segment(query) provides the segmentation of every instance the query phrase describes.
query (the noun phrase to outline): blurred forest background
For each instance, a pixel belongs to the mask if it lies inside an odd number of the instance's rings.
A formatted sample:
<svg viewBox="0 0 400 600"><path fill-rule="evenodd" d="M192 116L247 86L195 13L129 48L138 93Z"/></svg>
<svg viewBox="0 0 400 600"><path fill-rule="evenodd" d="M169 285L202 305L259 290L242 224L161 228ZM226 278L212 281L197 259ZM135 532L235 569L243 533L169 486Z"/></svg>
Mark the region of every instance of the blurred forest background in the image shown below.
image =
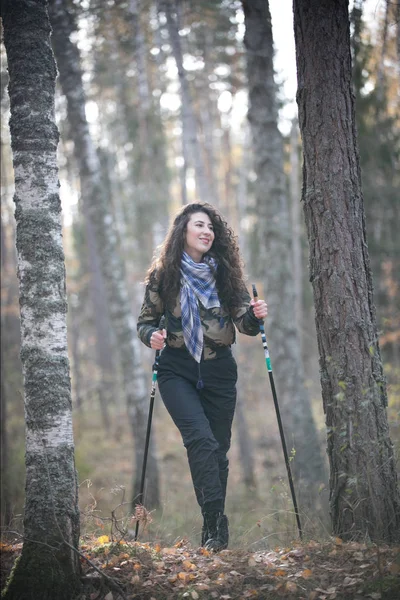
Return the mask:
<svg viewBox="0 0 400 600"><path fill-rule="evenodd" d="M285 285L267 275L282 258L276 254L260 269L260 257L251 134L247 116L248 89L242 3L234 0L168 2L145 0L73 0L64 3L50 2L54 49L60 73L56 109L60 132L59 159L67 276L69 343L74 410L74 430L84 533L104 531L128 521L140 462L138 414L126 390L122 344L124 332L118 325L118 307L110 296L101 268L102 257L116 246L123 279L119 293L128 302L131 324L139 312L144 290L143 281L155 248L162 240L174 211L182 204L204 198L216 205L239 237L249 286L255 280L261 297L285 296ZM399 299L400 265L400 116L399 112L400 48L399 2L374 2L373 19L364 19L364 2L358 0L352 5L351 29L358 132L370 256L373 270L380 340L389 392L388 412L392 438L398 453L400 437L400 322ZM291 539L297 535L261 340L239 336L234 351L239 365L238 402L231 452L227 510L232 526L232 545L258 547ZM18 287L16 268L12 159L8 127L7 60L2 46L1 123L1 341L2 527L21 532L24 497L24 405L20 360ZM301 206L301 144L296 118L279 132L283 153L271 157L281 156L290 231L288 241L295 319L300 341L299 364L318 442L314 452L326 460L326 434L320 389L312 291L308 279L308 250ZM146 503L151 519L145 536L168 543L183 535L197 545L201 522L181 440L157 393L152 433L153 446ZM301 470L301 439L307 445L310 431L292 431L288 423L287 436L304 528L308 535L328 535L328 464L309 476ZM150 390L153 353L135 340L135 390ZM280 349L269 343L278 394L285 395L285 377L276 361ZM266 325L267 339L278 340L285 323L271 315ZM274 90L276 105L283 109L286 99L276 80ZM283 418L290 421L291 401L283 399ZM279 229L281 213L271 227Z"/></svg>

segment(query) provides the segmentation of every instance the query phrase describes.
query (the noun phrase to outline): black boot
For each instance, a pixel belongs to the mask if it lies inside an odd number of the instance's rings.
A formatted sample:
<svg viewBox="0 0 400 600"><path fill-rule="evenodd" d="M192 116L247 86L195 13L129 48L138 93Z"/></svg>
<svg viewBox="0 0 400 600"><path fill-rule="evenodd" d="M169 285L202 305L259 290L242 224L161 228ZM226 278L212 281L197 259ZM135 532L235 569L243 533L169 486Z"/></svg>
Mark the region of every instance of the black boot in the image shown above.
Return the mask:
<svg viewBox="0 0 400 600"><path fill-rule="evenodd" d="M208 528L206 518L204 515L203 522L201 538L201 546L204 547L208 539Z"/></svg>
<svg viewBox="0 0 400 600"><path fill-rule="evenodd" d="M208 550L218 552L226 548L227 548L229 540L228 521L227 516L217 512L218 513L205 513L204 518L204 523L202 533L202 545Z"/></svg>

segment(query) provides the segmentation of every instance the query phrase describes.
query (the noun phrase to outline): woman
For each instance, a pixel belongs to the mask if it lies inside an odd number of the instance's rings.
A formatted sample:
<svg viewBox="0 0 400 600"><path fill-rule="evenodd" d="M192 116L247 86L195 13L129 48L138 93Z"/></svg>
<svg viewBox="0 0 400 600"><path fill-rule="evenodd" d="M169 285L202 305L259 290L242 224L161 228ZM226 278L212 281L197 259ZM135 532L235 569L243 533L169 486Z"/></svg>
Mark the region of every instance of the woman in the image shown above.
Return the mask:
<svg viewBox="0 0 400 600"><path fill-rule="evenodd" d="M215 208L206 203L195 203L184 206L177 215L162 246L160 256L153 261L147 275L145 297L138 322L138 334L143 343L156 350L164 349L161 355L158 372L159 389L165 406L180 431L187 453L195 493L203 515L202 544L209 550L218 551L228 546L228 520L224 512L228 472L227 452L230 446L231 430L236 400L237 365L230 349L235 340L235 326L241 332L254 337L259 331L259 320L267 317L267 304L262 300L251 300L244 283L238 246L232 231ZM163 314L166 320L166 330L159 331L158 325Z"/></svg>

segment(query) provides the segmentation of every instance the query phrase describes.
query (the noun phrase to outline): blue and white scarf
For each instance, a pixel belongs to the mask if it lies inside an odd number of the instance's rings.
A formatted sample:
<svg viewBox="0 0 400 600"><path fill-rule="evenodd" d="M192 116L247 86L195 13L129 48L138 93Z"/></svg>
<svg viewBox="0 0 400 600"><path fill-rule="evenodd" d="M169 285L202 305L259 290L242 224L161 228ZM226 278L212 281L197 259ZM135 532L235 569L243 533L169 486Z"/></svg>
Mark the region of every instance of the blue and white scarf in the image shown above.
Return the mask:
<svg viewBox="0 0 400 600"><path fill-rule="evenodd" d="M203 332L200 318L198 300L206 308L212 308L219 307L220 303L217 292L215 278L214 274L216 270L217 264L216 260L210 257L205 257L205 262L196 263L186 252L183 252L181 264L181 280L180 299L181 305L183 334L186 347L195 360L200 364L203 348Z"/></svg>

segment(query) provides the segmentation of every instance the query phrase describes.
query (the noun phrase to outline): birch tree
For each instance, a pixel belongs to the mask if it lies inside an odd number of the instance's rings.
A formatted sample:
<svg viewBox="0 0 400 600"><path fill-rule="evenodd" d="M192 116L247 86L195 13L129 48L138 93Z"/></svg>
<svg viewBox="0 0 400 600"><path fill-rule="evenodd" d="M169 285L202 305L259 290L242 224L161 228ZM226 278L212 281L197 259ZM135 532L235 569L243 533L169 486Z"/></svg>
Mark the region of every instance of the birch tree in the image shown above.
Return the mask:
<svg viewBox="0 0 400 600"><path fill-rule="evenodd" d="M80 568L78 556L74 551L79 541L79 518L72 424L69 366L67 350L65 274L57 161L58 130L55 123L54 106L56 67L50 44L50 28L45 0L5 0L2 4L2 16L10 79L9 90L11 113L10 123L15 179L15 207L21 327L21 359L23 367L26 428L26 499L24 521L24 543L21 557L13 573L4 596L8 600L70 600L79 587Z"/></svg>
<svg viewBox="0 0 400 600"><path fill-rule="evenodd" d="M178 73L180 88L183 146L184 155L188 155L191 166L194 168L198 197L203 201L210 202L215 204L214 192L209 185L206 174L206 167L198 137L196 119L188 81L183 64L183 55L179 33L179 3L175 0L158 0L159 9L165 13L169 37Z"/></svg>
<svg viewBox="0 0 400 600"><path fill-rule="evenodd" d="M145 38L145 20L149 18L149 14L143 10L143 6L136 0L130 0L126 9L132 23L133 43L133 54L137 76L137 93L138 97L137 114L139 129L139 138L136 175L135 211L137 216L135 231L141 256L147 263L155 248L160 242L158 231L160 227L167 229L168 224L167 209L170 193L169 187L170 179L167 164L165 136L159 105L153 98L148 66L146 59L148 52L147 42Z"/></svg>
<svg viewBox="0 0 400 600"><path fill-rule="evenodd" d="M328 452L330 464L330 503L333 531L345 539L354 538L391 542L400 540L400 503L393 448L389 435L386 410L387 393L378 339L372 280L366 236L365 219L356 131L350 47L348 0L294 0L294 16L298 86L297 98L304 156L303 202L310 249L310 273L313 289L320 363L322 392L328 435Z"/></svg>
<svg viewBox="0 0 400 600"><path fill-rule="evenodd" d="M139 495L140 477L144 450L148 408L148 391L145 379L145 374L140 361L140 343L136 336L135 325L129 299L124 264L118 250L118 241L113 217L102 186L100 161L90 134L85 112L86 99L82 79L79 50L70 38L75 28L72 14L67 11L66 0L51 0L49 5L50 17L53 28L52 41L60 73L60 83L67 100L68 119L70 123L73 137L76 161L80 170L81 196L86 217L93 223L96 243L107 293L111 321L114 329L117 342L123 380L124 389L135 445L135 496ZM157 465L153 440L149 451L147 501L150 506L158 506L159 498Z"/></svg>
<svg viewBox="0 0 400 600"><path fill-rule="evenodd" d="M246 47L249 94L248 118L252 129L255 171L257 175L255 187L257 223L258 252L255 266L258 275L266 284L265 295L268 301L269 310L267 334L270 340L273 366L276 373L277 389L282 406L283 420L286 426L288 439L295 450L294 471L298 479L310 483L320 484L324 482L325 472L319 441L308 395L304 385L304 381L299 333L296 326L295 298L292 271L291 234L287 184L283 167L283 142L278 126L278 113L273 65L273 43L271 21L268 2L264 0L243 0L246 31L244 41Z"/></svg>

